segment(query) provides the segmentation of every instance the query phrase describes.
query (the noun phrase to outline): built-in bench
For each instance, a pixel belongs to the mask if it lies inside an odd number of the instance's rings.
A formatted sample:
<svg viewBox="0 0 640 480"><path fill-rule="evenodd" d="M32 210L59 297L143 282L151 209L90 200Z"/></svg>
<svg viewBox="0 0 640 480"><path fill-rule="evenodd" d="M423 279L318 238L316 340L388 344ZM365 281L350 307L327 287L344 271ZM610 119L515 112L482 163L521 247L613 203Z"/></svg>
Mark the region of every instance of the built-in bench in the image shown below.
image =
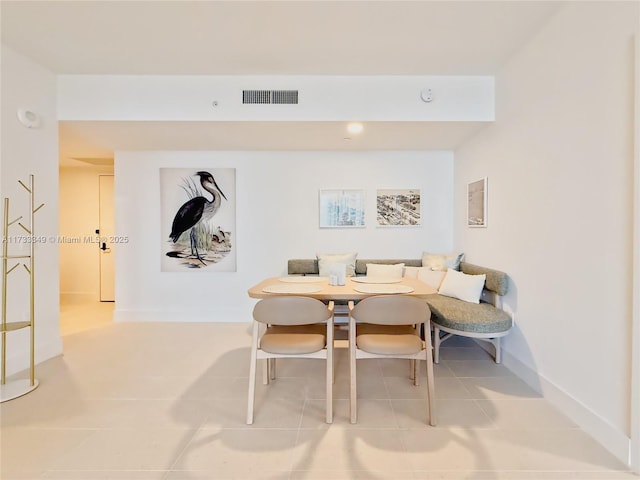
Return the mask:
<svg viewBox="0 0 640 480"><path fill-rule="evenodd" d="M502 298L508 291L508 276L503 272L460 261L460 272L471 275L487 275L480 303L476 304L437 294L429 295L426 300L430 307L432 314L431 319L434 332L434 362L439 364L440 356L440 345L454 335L469 337L491 343L494 347L496 364L501 362L501 338L509 333L513 324L511 316L506 312L502 310ZM293 275L319 275L318 259L290 259L288 263L288 274ZM407 266L422 267L422 259L357 259L355 267L356 275L366 275L367 263L382 264L394 264L403 263Z"/></svg>
<svg viewBox="0 0 640 480"><path fill-rule="evenodd" d="M502 297L508 292L508 276L503 272L478 266L465 262L460 262L460 271L469 275L487 275L480 303L476 304L437 294L431 295L427 298L432 314L431 318L434 331L434 362L439 364L439 352L441 343L455 335L469 337L488 342L494 346L496 363L501 363L501 338L509 333L513 323L510 315L502 309Z"/></svg>

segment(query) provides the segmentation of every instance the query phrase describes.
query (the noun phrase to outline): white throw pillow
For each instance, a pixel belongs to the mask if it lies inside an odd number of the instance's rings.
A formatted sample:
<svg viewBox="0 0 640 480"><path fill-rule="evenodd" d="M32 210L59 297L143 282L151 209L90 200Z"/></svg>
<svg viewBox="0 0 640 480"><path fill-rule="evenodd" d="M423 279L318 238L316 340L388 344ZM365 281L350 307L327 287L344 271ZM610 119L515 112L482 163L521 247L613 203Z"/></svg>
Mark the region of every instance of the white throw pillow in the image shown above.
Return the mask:
<svg viewBox="0 0 640 480"><path fill-rule="evenodd" d="M468 275L449 268L438 290L439 294L460 299L461 300L478 304L486 279L486 275Z"/></svg>
<svg viewBox="0 0 640 480"><path fill-rule="evenodd" d="M404 263L394 264L373 264L367 263L366 266L367 267L366 274L367 277L400 278L402 278L405 264Z"/></svg>
<svg viewBox="0 0 640 480"><path fill-rule="evenodd" d="M454 254L432 254L427 252L423 252L422 259L422 267L427 267L433 270L445 271L449 268L455 270L459 270L459 265L464 256L464 253Z"/></svg>
<svg viewBox="0 0 640 480"><path fill-rule="evenodd" d="M320 276L329 276L330 274L329 267L334 264L339 263L346 265L346 276L355 276L355 265L357 253L347 253L345 254L317 254L319 273Z"/></svg>
<svg viewBox="0 0 640 480"><path fill-rule="evenodd" d="M405 266L404 269L403 273L403 277L412 278L417 278L419 270L423 267Z"/></svg>
<svg viewBox="0 0 640 480"><path fill-rule="evenodd" d="M447 273L448 272L442 271L432 270L425 267L421 267L417 274L417 279L427 284L436 289L439 289L442 282Z"/></svg>

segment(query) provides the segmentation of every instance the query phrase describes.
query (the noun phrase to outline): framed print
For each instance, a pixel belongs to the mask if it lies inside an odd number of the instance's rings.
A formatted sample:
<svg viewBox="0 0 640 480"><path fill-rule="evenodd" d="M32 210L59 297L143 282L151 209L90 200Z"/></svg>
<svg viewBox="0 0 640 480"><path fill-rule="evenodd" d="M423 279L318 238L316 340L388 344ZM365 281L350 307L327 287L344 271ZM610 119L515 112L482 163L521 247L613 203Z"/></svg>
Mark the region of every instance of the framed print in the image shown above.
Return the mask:
<svg viewBox="0 0 640 480"><path fill-rule="evenodd" d="M160 264L162 272L195 271L220 272L236 272L235 168L213 168L204 166L200 168L160 168L161 252Z"/></svg>
<svg viewBox="0 0 640 480"><path fill-rule="evenodd" d="M377 226L421 226L421 197L419 189L378 189L376 197L377 215Z"/></svg>
<svg viewBox="0 0 640 480"><path fill-rule="evenodd" d="M365 227L365 195L364 190L356 189L324 189L319 191L319 224L320 228L334 228Z"/></svg>
<svg viewBox="0 0 640 480"><path fill-rule="evenodd" d="M488 180L486 176L484 178L467 184L467 195L468 199L467 208L467 227L487 227L487 216Z"/></svg>

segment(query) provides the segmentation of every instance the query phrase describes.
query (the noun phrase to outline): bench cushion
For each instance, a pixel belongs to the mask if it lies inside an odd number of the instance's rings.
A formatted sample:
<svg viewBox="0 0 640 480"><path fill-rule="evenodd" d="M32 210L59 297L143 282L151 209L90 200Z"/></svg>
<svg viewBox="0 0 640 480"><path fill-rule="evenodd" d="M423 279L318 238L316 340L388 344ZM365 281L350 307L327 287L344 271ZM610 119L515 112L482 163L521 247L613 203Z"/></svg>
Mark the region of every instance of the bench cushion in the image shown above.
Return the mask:
<svg viewBox="0 0 640 480"><path fill-rule="evenodd" d="M431 320L435 323L447 328L473 333L499 333L504 332L510 329L512 325L512 321L510 315L488 303L475 304L436 294L427 296L427 303L429 304L432 314Z"/></svg>

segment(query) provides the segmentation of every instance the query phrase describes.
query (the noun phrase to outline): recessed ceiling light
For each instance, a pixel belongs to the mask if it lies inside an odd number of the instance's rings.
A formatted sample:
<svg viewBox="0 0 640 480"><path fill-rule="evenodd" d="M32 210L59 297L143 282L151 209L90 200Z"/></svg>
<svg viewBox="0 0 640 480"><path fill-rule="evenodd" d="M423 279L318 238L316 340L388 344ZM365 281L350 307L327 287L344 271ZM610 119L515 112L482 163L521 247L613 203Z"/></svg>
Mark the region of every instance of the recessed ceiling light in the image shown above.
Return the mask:
<svg viewBox="0 0 640 480"><path fill-rule="evenodd" d="M363 126L361 123L357 122L352 122L347 125L347 129L349 133L354 134L358 134L362 132L363 130Z"/></svg>

